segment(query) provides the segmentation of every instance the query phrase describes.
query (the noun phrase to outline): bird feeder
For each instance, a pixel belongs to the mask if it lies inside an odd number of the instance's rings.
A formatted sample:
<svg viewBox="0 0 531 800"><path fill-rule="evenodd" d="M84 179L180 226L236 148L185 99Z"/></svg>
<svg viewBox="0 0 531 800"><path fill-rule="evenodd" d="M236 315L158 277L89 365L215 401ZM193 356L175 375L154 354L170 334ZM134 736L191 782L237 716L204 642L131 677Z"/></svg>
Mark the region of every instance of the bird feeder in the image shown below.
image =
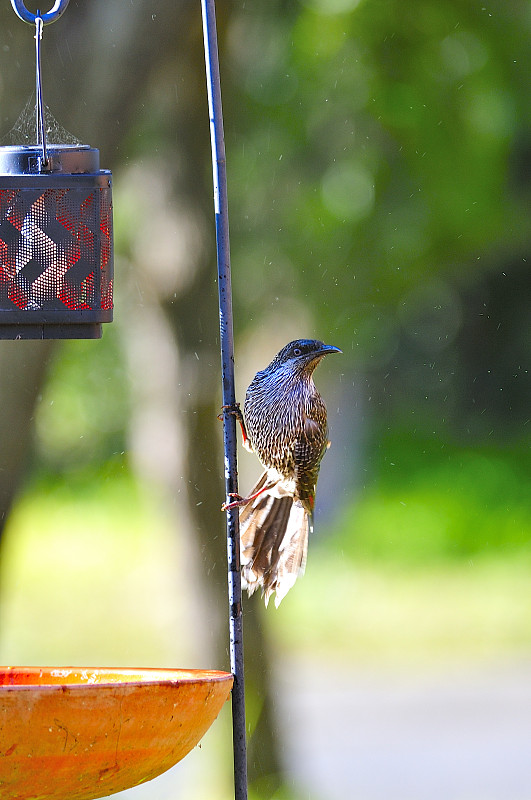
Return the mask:
<svg viewBox="0 0 531 800"><path fill-rule="evenodd" d="M40 46L43 25L52 22L63 13L69 0L58 0L50 13L37 16L27 11L20 0L12 0L13 7L20 19L35 24L37 92L35 143L0 147L0 339L97 338L101 337L101 323L113 321L113 301L112 174L100 168L98 150L85 145L48 144L46 140L40 61Z"/></svg>
<svg viewBox="0 0 531 800"><path fill-rule="evenodd" d="M0 147L0 339L100 338L101 323L113 321L113 273L111 172L99 169L99 151L87 146L55 146L47 150L47 160L44 165L39 147Z"/></svg>

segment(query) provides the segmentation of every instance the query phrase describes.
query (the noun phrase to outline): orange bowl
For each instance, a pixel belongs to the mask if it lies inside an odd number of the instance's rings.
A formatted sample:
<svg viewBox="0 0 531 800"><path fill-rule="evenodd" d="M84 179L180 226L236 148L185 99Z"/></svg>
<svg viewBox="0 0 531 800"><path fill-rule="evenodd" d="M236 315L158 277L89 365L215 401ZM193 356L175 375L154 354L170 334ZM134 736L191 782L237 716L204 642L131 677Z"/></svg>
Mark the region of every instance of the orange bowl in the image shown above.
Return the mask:
<svg viewBox="0 0 531 800"><path fill-rule="evenodd" d="M88 800L117 792L154 778L178 762L196 745L215 719L229 695L233 680L232 674L217 671L154 669L0 667L0 797L4 800Z"/></svg>

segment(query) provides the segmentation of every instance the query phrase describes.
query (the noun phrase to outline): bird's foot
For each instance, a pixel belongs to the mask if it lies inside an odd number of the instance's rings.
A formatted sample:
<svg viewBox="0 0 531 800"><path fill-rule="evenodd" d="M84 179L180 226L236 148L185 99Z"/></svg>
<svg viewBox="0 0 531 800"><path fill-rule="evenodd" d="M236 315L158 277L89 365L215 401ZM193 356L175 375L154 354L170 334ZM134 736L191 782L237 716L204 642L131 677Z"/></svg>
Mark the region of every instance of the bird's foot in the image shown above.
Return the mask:
<svg viewBox="0 0 531 800"><path fill-rule="evenodd" d="M239 422L243 422L243 415L240 406L240 404L236 402L237 403L224 405L220 408L222 408L222 412L226 412L233 415L237 418ZM223 421L224 413L220 413L217 417L219 421Z"/></svg>
<svg viewBox="0 0 531 800"><path fill-rule="evenodd" d="M222 405L222 411L235 416L240 425L242 436L242 443L245 449L252 452L252 448L246 429L244 418L239 403ZM217 416L218 420L223 421L224 416L223 412Z"/></svg>
<svg viewBox="0 0 531 800"><path fill-rule="evenodd" d="M247 497L243 497L237 493L229 493L228 497L236 498L232 502L224 503L221 508L222 511L229 509L246 505L254 500L262 494L268 491L276 485L277 481L266 483L263 487L253 494Z"/></svg>
<svg viewBox="0 0 531 800"><path fill-rule="evenodd" d="M249 502L249 498L245 498L237 493L229 493L227 496L235 499L231 502L225 503L221 506L221 511L225 511L229 509L245 505Z"/></svg>

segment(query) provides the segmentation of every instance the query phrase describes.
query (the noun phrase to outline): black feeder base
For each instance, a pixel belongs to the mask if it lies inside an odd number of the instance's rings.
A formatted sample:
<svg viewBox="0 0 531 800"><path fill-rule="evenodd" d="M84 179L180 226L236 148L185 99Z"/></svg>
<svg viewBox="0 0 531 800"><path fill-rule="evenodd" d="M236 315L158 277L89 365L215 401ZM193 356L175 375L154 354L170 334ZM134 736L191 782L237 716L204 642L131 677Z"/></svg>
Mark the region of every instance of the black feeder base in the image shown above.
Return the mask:
<svg viewBox="0 0 531 800"><path fill-rule="evenodd" d="M102 323L112 321L113 307L112 176L109 171L99 169L99 152L87 146L50 145L47 161L43 166L41 150L36 147L0 147L0 339L40 339L101 338Z"/></svg>
<svg viewBox="0 0 531 800"><path fill-rule="evenodd" d="M102 337L102 325L97 323L93 324L31 324L30 325L18 324L9 325L3 324L0 328L0 339L7 340L63 339L98 339Z"/></svg>

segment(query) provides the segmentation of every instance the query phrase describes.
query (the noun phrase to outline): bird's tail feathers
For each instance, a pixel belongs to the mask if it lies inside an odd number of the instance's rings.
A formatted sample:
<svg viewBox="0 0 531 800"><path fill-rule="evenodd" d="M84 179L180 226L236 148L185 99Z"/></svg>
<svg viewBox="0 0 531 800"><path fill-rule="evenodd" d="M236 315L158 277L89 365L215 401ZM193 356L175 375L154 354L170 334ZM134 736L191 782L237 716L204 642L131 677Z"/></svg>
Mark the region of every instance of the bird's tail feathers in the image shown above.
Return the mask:
<svg viewBox="0 0 531 800"><path fill-rule="evenodd" d="M287 493L283 494L278 484L267 489L267 473L264 472L250 494L252 496L261 491L250 503L240 509L240 526L242 574L249 596L260 586L267 606L273 592L276 592L275 603L277 607L300 575L304 573L306 562L310 521L308 513L300 501Z"/></svg>

